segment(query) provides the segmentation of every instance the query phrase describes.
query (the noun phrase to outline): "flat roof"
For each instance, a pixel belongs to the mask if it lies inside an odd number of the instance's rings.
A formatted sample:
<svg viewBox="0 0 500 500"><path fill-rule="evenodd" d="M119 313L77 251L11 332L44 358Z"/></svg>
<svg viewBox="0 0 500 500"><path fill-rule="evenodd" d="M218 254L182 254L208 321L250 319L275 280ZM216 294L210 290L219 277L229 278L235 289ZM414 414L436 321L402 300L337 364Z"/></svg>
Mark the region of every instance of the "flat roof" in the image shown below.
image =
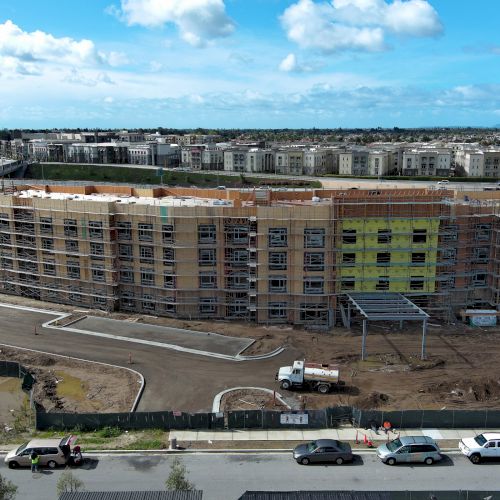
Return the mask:
<svg viewBox="0 0 500 500"><path fill-rule="evenodd" d="M96 201L101 202L118 202L127 205L132 204L158 206L179 207L193 207L204 206L208 207L215 206L234 206L231 200L222 200L210 198L204 198L189 196L165 196L156 198L154 197L142 197L119 194L107 193L80 194L57 192L45 192L44 190L26 189L18 192L19 198L38 198L56 200Z"/></svg>
<svg viewBox="0 0 500 500"><path fill-rule="evenodd" d="M399 293L352 293L347 295L350 302L359 312L365 319L372 321L381 321L385 320L390 321L417 320L423 321L429 317L429 315L406 297Z"/></svg>

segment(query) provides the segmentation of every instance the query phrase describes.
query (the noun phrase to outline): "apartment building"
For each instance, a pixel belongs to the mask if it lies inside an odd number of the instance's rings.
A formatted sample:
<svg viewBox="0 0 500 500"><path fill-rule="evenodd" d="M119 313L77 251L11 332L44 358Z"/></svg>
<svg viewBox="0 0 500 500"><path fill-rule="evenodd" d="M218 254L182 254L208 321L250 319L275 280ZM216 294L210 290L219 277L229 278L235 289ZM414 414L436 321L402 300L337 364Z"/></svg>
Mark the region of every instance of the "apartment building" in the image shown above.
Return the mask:
<svg viewBox="0 0 500 500"><path fill-rule="evenodd" d="M275 159L274 152L270 150L263 150L254 148L250 148L246 156L246 172L253 173L259 172L266 173L275 173Z"/></svg>
<svg viewBox="0 0 500 500"><path fill-rule="evenodd" d="M451 170L451 153L447 150L438 150L430 149L414 149L403 152L401 171L402 175L409 176L438 176L449 177Z"/></svg>
<svg viewBox="0 0 500 500"><path fill-rule="evenodd" d="M247 160L248 148L232 148L223 152L224 164L224 170L234 172L246 172Z"/></svg>
<svg viewBox="0 0 500 500"><path fill-rule="evenodd" d="M499 222L500 192L455 194L449 191L403 190L318 190L311 192L252 191L248 192L166 188L140 189L118 186L20 186L13 192L0 194L0 291L75 306L186 318L242 319L259 323L283 323L331 327L339 316L339 306L348 294L360 292L400 292L435 316L451 320L459 309L467 307L497 307L499 300L500 253ZM471 202L474 195L485 198Z"/></svg>
<svg viewBox="0 0 500 500"><path fill-rule="evenodd" d="M484 164L484 177L488 177L499 178L500 176L500 150L486 150L483 152Z"/></svg>
<svg viewBox="0 0 500 500"><path fill-rule="evenodd" d="M275 152L275 170L277 174L292 175L302 175L304 170L304 151L296 149L288 149L284 150L279 150Z"/></svg>
<svg viewBox="0 0 500 500"><path fill-rule="evenodd" d="M339 153L339 174L344 175L366 176L369 175L369 150L354 149L354 150Z"/></svg>
<svg viewBox="0 0 500 500"><path fill-rule="evenodd" d="M120 143L73 143L66 146L66 151L65 161L72 163L89 163L100 164L115 163L120 164L125 163L129 163L129 154L128 145Z"/></svg>
<svg viewBox="0 0 500 500"><path fill-rule="evenodd" d="M333 157L333 152L331 149L313 148L304 150L303 174L312 176L321 175L328 173L333 173L333 166L334 162Z"/></svg>
<svg viewBox="0 0 500 500"><path fill-rule="evenodd" d="M389 174L389 165L390 157L388 151L370 151L368 158L368 176L381 176Z"/></svg>

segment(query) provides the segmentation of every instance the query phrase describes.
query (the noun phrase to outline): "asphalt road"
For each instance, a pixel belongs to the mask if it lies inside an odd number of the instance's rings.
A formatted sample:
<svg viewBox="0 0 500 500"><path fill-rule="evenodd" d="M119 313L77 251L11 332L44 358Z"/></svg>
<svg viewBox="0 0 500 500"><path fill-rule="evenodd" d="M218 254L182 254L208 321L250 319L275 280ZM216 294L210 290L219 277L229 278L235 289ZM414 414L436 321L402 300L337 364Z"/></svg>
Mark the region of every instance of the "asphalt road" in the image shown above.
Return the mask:
<svg viewBox="0 0 500 500"><path fill-rule="evenodd" d="M92 332L100 332L112 335L140 339L178 346L186 348L231 356L236 356L252 343L251 339L231 337L203 332L191 331L176 328L152 325L142 323L122 321L92 316L88 316L71 324L69 328L84 330Z"/></svg>
<svg viewBox="0 0 500 500"><path fill-rule="evenodd" d="M295 463L289 453L283 454L258 453L254 454L186 454L182 459L188 470L188 478L197 488L204 491L203 500L235 500L247 490L295 491L300 490L424 490L428 491L451 490L499 490L500 462L483 464L476 466L460 455L450 455L442 462L431 466L419 465L398 465L393 467L382 464L373 453L360 455L353 464L301 466ZM83 469L75 469L74 474L84 482L87 491L132 490L162 490L170 469L171 455L133 455L129 456L92 456L92 462ZM0 471L2 475L19 486L18 498L35 498L39 500L51 500L55 498L56 484L62 470L48 471L34 475L27 469L13 471L4 466Z"/></svg>
<svg viewBox="0 0 500 500"><path fill-rule="evenodd" d="M271 359L234 362L179 352L152 346L90 336L61 330L45 329L40 326L54 316L48 314L8 308L0 306L0 343L122 366L139 371L146 379L145 389L137 410L142 411L177 410L194 412L199 411L211 411L214 396L222 390L237 386L255 386L277 389L274 377L279 366L290 364L299 354L290 349ZM128 366L129 352L132 356L133 364ZM34 334L36 325L38 334Z"/></svg>

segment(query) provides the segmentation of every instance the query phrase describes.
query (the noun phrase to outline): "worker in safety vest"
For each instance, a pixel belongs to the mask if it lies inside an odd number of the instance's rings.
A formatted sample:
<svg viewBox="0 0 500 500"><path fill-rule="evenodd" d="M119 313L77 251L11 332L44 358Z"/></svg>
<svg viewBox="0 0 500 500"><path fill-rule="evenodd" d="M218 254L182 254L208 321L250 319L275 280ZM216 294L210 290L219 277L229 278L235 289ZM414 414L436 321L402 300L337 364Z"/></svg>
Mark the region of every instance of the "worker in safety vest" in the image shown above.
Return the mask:
<svg viewBox="0 0 500 500"><path fill-rule="evenodd" d="M39 455L35 452L37 451L33 451L31 454L31 471L34 472L38 472L39 459Z"/></svg>

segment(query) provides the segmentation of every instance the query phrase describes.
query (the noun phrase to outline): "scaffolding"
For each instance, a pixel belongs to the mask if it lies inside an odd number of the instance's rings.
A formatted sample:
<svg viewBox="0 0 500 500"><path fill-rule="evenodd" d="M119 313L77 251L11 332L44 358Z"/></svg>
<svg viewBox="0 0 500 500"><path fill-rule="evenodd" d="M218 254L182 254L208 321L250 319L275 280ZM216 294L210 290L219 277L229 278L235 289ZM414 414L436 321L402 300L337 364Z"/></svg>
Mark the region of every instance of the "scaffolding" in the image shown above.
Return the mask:
<svg viewBox="0 0 500 500"><path fill-rule="evenodd" d="M2 292L76 306L195 319L230 319L272 324L286 323L328 329L340 319L340 305L351 292L401 293L431 315L451 321L459 309L498 304L500 268L498 210L499 197L476 200L447 191L407 190L323 190L284 192L226 191L222 200L220 191L161 188L147 189L107 186L65 186L23 186L5 189L0 196L0 287Z"/></svg>

